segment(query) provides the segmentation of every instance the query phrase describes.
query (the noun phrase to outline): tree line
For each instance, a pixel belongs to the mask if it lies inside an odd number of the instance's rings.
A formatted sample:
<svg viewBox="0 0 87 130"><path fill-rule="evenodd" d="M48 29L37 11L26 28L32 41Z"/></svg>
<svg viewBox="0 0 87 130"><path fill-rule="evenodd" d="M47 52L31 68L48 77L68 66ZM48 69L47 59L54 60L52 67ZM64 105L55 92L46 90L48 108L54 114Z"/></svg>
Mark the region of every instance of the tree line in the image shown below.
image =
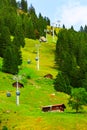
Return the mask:
<svg viewBox="0 0 87 130"><path fill-rule="evenodd" d="M84 87L87 91L87 33L85 32L76 32L75 30L71 29L61 29L59 33L58 34L58 38L56 46L55 59L58 70L58 73L55 84L56 89L61 89L59 90L64 91L68 94L72 86L73 87Z"/></svg>
<svg viewBox="0 0 87 130"><path fill-rule="evenodd" d="M77 113L81 107L82 109L82 105L87 105L87 86L87 32L85 31L80 31L78 32L72 29L61 29L59 33L58 34L58 38L56 46L55 57L56 65L58 72L58 73L54 82L54 88L58 91L64 92L70 95L71 95L69 100L69 104L74 110L75 108Z"/></svg>
<svg viewBox="0 0 87 130"><path fill-rule="evenodd" d="M0 57L2 57L3 61L2 67L2 71L5 72L9 73L14 74L18 73L19 67L22 63L22 58L21 47L24 47L25 45L25 37L33 39L40 39L38 38L42 35L46 36L45 35L44 29L48 26L46 25L50 25L50 21L48 17L43 17L40 12L38 17L35 11L35 9L31 4L28 10L27 0L21 0L20 2L16 2L16 0L1 0L0 3Z"/></svg>

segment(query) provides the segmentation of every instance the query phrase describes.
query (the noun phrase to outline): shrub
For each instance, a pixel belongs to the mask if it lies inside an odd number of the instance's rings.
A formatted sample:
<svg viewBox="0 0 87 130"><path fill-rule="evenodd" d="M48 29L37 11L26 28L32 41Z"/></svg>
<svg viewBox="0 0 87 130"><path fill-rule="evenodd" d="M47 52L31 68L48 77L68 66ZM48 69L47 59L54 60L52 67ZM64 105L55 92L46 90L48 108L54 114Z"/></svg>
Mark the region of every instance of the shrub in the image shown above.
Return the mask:
<svg viewBox="0 0 87 130"><path fill-rule="evenodd" d="M23 68L23 69L19 71L19 74L27 78L27 79L36 78L38 77L36 73L33 69L29 68Z"/></svg>
<svg viewBox="0 0 87 130"><path fill-rule="evenodd" d="M75 109L77 113L80 109L82 109L83 104L84 105L87 105L87 100L86 96L87 98L87 93L85 89L86 88L73 88L71 92L71 93L68 104L73 108L71 109Z"/></svg>

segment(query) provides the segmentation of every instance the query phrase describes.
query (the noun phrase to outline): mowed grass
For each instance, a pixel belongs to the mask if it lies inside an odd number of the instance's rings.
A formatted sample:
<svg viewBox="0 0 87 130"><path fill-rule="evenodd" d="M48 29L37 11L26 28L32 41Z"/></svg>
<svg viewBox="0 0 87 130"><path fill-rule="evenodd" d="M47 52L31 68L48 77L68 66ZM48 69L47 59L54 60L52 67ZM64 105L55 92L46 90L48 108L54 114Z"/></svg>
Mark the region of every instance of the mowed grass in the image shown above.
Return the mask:
<svg viewBox="0 0 87 130"><path fill-rule="evenodd" d="M20 104L18 107L16 104L16 88L13 87L11 83L16 82L13 79L14 76L0 72L0 130L2 130L6 128L9 130L86 130L87 128L87 107L84 107L82 113L80 113L76 114L74 110L71 109L68 105L68 101L69 95L68 95L64 93L56 92L53 85L54 80L49 79L45 79L43 76L48 73L51 73L55 79L57 73L58 73L56 69L55 68L55 59L54 61L55 55L55 45L57 45L53 42L43 43L39 43L39 41L37 40L25 39L26 40L26 44L25 48L22 49L23 59L23 63L21 67L20 68L20 72L18 73L22 75L22 79L19 81L24 84L24 88L20 88ZM61 104L59 103L63 103L66 105L66 109L63 113L61 112L45 112L47 113L42 112L42 106L57 104ZM36 55L36 44L40 44L40 68L39 72L36 68L36 63L35 59ZM11 97L7 97L6 95L8 91L11 93ZM31 60L31 64L28 64L27 61L29 59ZM49 41L51 41L51 37L49 35L50 39ZM1 61L0 59L0 64L2 64Z"/></svg>

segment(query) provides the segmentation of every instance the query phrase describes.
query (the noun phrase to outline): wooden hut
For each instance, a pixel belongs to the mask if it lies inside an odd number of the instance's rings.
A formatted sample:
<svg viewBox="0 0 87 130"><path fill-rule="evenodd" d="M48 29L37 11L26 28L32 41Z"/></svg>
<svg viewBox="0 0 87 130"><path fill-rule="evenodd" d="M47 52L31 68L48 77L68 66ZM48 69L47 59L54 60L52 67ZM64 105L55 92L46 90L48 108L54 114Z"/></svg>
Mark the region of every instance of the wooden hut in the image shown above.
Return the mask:
<svg viewBox="0 0 87 130"><path fill-rule="evenodd" d="M19 88L23 88L24 86L22 83L18 82L18 86ZM14 87L17 87L17 82L15 82L11 85Z"/></svg>
<svg viewBox="0 0 87 130"><path fill-rule="evenodd" d="M43 105L42 110L43 112L54 111L64 112L64 109L67 107L63 104L55 104L57 105L44 106Z"/></svg>

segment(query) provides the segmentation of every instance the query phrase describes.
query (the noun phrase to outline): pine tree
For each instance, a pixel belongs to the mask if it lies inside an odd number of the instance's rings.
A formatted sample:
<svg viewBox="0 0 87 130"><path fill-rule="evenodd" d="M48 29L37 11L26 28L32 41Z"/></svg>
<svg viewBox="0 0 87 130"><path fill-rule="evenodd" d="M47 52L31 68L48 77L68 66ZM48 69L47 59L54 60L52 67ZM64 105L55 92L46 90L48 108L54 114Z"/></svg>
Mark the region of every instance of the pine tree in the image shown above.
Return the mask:
<svg viewBox="0 0 87 130"><path fill-rule="evenodd" d="M0 16L0 35L2 32L2 30L4 26L4 17L2 16Z"/></svg>
<svg viewBox="0 0 87 130"><path fill-rule="evenodd" d="M71 29L74 30L74 28L75 27L71 26Z"/></svg>
<svg viewBox="0 0 87 130"><path fill-rule="evenodd" d="M6 13L6 15L4 17L5 21L4 19L5 23L5 25L9 28L11 35L15 35L14 34L15 27L17 23L17 17L16 12L12 9L10 8Z"/></svg>
<svg viewBox="0 0 87 130"><path fill-rule="evenodd" d="M10 0L10 2L11 6L17 8L17 5L16 0Z"/></svg>
<svg viewBox="0 0 87 130"><path fill-rule="evenodd" d="M0 44L1 44L0 48L1 46L0 50L0 54L3 58L2 71L8 73L14 74L18 72L17 55L18 56L17 54L16 56L16 51L12 43L10 36L9 28L4 26L2 30L1 36L0 39Z"/></svg>
<svg viewBox="0 0 87 130"><path fill-rule="evenodd" d="M27 1L25 0L21 0L21 7L23 11L27 12Z"/></svg>
<svg viewBox="0 0 87 130"><path fill-rule="evenodd" d="M47 23L46 18L45 18L40 14L42 13L39 13L38 24L38 30L40 34L40 36L45 36L45 32L44 31L47 27ZM43 24L42 25L42 23L43 23Z"/></svg>
<svg viewBox="0 0 87 130"><path fill-rule="evenodd" d="M22 64L22 58L21 47L18 45L17 47L18 39L16 35L13 41L13 50L14 48L13 52L15 56L15 59L14 60L16 65L18 66Z"/></svg>
<svg viewBox="0 0 87 130"><path fill-rule="evenodd" d="M63 29L65 29L66 28L64 24L63 25Z"/></svg>
<svg viewBox="0 0 87 130"><path fill-rule="evenodd" d="M35 27L33 28L38 30L38 17L37 17L35 9L32 5L33 4L31 4L28 11L29 12L29 16L31 19L34 26Z"/></svg>
<svg viewBox="0 0 87 130"><path fill-rule="evenodd" d="M7 73L15 74L18 73L19 69L18 70L19 65L23 64L22 63L22 58L21 47L24 47L25 44L24 37L22 30L18 24L15 30L13 41L11 41L9 29L6 27L4 27L1 34L1 38L0 40L2 40L2 42L0 42L2 45L0 49L1 49L1 53L3 57L3 61L2 70L3 71Z"/></svg>
<svg viewBox="0 0 87 130"><path fill-rule="evenodd" d="M84 29L84 33L85 31L87 34L87 25L85 25Z"/></svg>
<svg viewBox="0 0 87 130"><path fill-rule="evenodd" d="M16 41L15 44L18 48L26 46L25 45L24 32L23 33L22 25L18 24L17 24L14 31L14 41L16 38L17 43Z"/></svg>
<svg viewBox="0 0 87 130"><path fill-rule="evenodd" d="M19 70L19 65L23 64L22 63L22 59L21 46L20 39L18 42L19 36L16 35L13 40L12 43L7 46L4 52L3 59L2 71L7 72L5 73L17 74Z"/></svg>
<svg viewBox="0 0 87 130"><path fill-rule="evenodd" d="M28 38L34 39L34 28L31 18L30 18L26 15L24 15L23 18L22 26L24 31L24 36Z"/></svg>
<svg viewBox="0 0 87 130"><path fill-rule="evenodd" d="M14 49L11 45L7 47L5 51L3 60L2 71L3 71L7 73L16 74L18 71L18 66L16 62L17 58L16 60L16 54L14 54Z"/></svg>
<svg viewBox="0 0 87 130"><path fill-rule="evenodd" d="M3 57L6 47L11 43L10 34L9 28L5 26L4 25L1 31L0 40L0 56Z"/></svg>
<svg viewBox="0 0 87 130"><path fill-rule="evenodd" d="M80 32L83 32L84 30L82 26L80 28Z"/></svg>

